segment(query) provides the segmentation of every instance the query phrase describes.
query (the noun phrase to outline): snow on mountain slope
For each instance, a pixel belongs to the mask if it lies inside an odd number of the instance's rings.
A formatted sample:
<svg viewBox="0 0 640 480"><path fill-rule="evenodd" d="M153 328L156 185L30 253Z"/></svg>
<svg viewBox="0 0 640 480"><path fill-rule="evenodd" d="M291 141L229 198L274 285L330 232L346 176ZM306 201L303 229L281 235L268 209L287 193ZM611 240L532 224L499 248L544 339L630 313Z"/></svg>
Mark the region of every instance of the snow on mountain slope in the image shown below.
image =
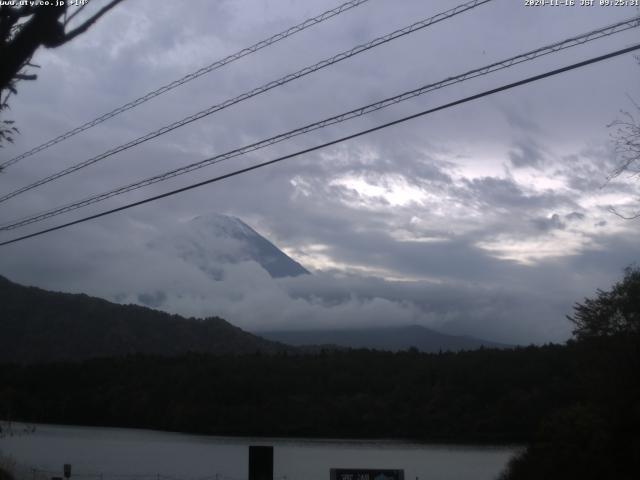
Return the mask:
<svg viewBox="0 0 640 480"><path fill-rule="evenodd" d="M175 254L188 263L195 266L216 280L223 280L224 265L248 261L254 261L267 271L272 278L293 277L309 273L304 267L279 250L276 246L237 217L213 213L196 217L185 223L179 228L150 243L149 248L162 250L169 254Z"/></svg>

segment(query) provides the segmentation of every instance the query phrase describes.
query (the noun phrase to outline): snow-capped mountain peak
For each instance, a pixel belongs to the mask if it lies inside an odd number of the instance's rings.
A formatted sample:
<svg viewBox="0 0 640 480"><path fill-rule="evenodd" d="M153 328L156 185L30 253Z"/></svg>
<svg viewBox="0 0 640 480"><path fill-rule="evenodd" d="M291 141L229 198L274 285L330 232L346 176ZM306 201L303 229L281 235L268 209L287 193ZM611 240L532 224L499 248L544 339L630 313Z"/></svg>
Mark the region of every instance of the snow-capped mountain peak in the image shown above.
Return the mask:
<svg viewBox="0 0 640 480"><path fill-rule="evenodd" d="M196 266L218 281L222 278L224 265L247 261L255 261L274 278L300 275L309 273L306 269L279 249L272 243L237 217L214 213L196 217L184 223L181 227L149 245L152 248L160 248L170 254L172 252L185 261Z"/></svg>

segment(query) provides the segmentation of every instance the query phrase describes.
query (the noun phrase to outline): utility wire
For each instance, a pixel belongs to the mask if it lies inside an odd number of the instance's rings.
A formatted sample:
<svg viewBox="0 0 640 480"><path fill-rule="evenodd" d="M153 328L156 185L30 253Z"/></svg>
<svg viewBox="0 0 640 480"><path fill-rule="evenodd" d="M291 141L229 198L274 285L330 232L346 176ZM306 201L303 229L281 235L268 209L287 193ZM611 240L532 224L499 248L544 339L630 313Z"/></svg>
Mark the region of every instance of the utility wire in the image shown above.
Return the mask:
<svg viewBox="0 0 640 480"><path fill-rule="evenodd" d="M33 223L89 205L199 169L214 164L270 146L303 134L365 115L426 93L519 64L552 53L640 26L640 16L621 22L521 54L438 82L422 86L416 89L301 127L194 163L127 185L96 195L35 215L21 218L0 226L0 231L10 230Z"/></svg>
<svg viewBox="0 0 640 480"><path fill-rule="evenodd" d="M74 165L7 194L0 196L0 203L16 196L96 163L104 159L179 128L236 104L298 79L339 62L399 38L405 36L489 2L493 0L473 0L468 2L380 37L376 38L365 44L360 45L297 71L265 84L252 90L201 111L126 143L113 148L103 153Z"/></svg>
<svg viewBox="0 0 640 480"><path fill-rule="evenodd" d="M640 49L640 43L635 45L606 54L527 78L470 96L408 116L328 142L238 170L145 199L53 227L42 230L6 241L0 243L0 246L4 246L71 226L151 202L242 174L292 158L337 144L423 116L517 87L602 61Z"/></svg>
<svg viewBox="0 0 640 480"><path fill-rule="evenodd" d="M228 56L159 88L77 127L34 148L0 164L1 171L23 159L33 155L120 114L184 84L251 54L296 34L306 29L319 24L344 12L368 2L370 0L350 0L334 8L285 30Z"/></svg>

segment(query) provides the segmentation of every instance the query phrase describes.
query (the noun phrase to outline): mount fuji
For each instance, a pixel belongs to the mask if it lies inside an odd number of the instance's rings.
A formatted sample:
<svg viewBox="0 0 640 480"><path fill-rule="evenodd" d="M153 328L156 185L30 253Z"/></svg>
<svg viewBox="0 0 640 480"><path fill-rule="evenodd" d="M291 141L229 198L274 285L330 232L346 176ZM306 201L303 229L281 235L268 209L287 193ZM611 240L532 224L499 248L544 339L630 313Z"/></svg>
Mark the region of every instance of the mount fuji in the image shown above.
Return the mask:
<svg viewBox="0 0 640 480"><path fill-rule="evenodd" d="M310 273L303 266L288 256L267 239L237 217L214 213L196 217L158 239L148 243L149 248L162 250L175 255L204 272L215 280L223 280L224 265L248 261L253 261L260 265L272 278L293 277Z"/></svg>

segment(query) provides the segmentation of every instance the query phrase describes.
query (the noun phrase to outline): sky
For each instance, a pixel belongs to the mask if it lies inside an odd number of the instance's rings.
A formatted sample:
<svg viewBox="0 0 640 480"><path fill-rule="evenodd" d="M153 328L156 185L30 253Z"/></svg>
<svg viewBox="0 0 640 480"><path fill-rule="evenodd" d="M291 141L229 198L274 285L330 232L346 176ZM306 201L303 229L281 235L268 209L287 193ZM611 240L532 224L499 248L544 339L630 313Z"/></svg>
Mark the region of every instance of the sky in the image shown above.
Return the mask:
<svg viewBox="0 0 640 480"><path fill-rule="evenodd" d="M0 274L20 283L61 291L88 293L128 304L162 293L156 308L191 316L221 316L247 330L294 329L417 324L447 332L518 344L562 342L571 336L571 305L620 280L624 268L640 259L640 220L624 220L609 210L630 213L640 204L638 180L627 175L607 180L618 163L610 125L640 100L640 65L633 53L447 109L236 177L120 213L0 248ZM640 14L638 7L526 6L524 1L496 0L272 90L0 204L0 220L3 224L242 146L312 122ZM176 1L128 0L109 13L85 34L60 48L38 51L32 61L40 66L37 81L20 83L9 112L22 133L0 150L2 162L150 91L339 4L337 0L292 0ZM0 175L0 191L9 192L177 120L382 35L454 7L453 0L370 0L362 5L202 77L10 167ZM1 241L85 216L313 146L526 77L632 45L639 39L638 28L420 96L386 109L18 230L0 233ZM157 239L186 228L193 217L215 213L237 216L313 273L303 277L273 279L253 261L225 265L223 279L213 279L175 256L148 246ZM93 0L84 15L101 6Z"/></svg>

